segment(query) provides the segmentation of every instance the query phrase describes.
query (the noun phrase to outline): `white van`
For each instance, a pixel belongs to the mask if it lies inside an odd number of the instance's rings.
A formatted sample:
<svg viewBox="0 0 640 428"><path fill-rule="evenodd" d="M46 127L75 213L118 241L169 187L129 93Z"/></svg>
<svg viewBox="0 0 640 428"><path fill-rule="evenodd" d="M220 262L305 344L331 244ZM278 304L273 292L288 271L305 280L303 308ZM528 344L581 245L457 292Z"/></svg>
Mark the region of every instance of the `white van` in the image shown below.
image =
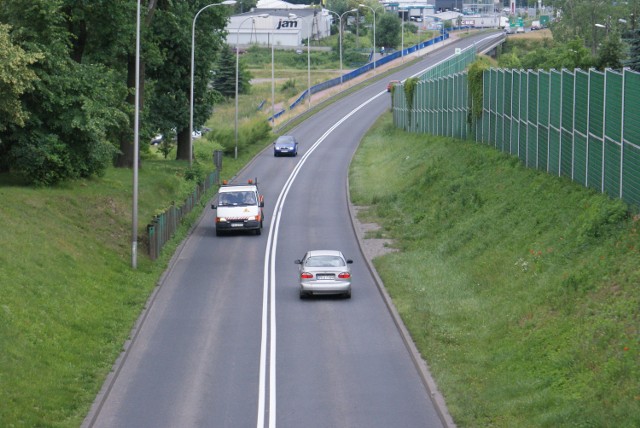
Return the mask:
<svg viewBox="0 0 640 428"><path fill-rule="evenodd" d="M215 201L211 207L216 210L215 226L217 236L221 235L225 232L246 230L255 231L256 235L260 235L262 230L264 217L262 207L264 207L264 198L259 192L257 184L250 180L248 184L244 185L224 185L220 187Z"/></svg>

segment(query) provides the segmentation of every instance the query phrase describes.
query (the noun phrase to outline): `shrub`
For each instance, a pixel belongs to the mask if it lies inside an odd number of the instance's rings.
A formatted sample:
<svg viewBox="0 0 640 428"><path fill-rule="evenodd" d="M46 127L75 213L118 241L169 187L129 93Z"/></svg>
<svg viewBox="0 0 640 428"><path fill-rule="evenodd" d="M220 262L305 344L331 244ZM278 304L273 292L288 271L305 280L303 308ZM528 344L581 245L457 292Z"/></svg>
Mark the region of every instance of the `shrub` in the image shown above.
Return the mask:
<svg viewBox="0 0 640 428"><path fill-rule="evenodd" d="M471 123L475 120L481 117L483 104L483 74L490 66L488 60L483 57L478 57L478 59L469 66L468 73L469 97L471 104L470 108L471 114L468 121Z"/></svg>
<svg viewBox="0 0 640 428"><path fill-rule="evenodd" d="M268 122L262 117L257 117L248 121L244 121L239 125L238 134L238 149L239 151L248 146L271 138L271 128ZM210 132L206 135L207 140L217 143L220 145L225 154L231 154L235 152L236 143L235 136L235 128L220 128Z"/></svg>

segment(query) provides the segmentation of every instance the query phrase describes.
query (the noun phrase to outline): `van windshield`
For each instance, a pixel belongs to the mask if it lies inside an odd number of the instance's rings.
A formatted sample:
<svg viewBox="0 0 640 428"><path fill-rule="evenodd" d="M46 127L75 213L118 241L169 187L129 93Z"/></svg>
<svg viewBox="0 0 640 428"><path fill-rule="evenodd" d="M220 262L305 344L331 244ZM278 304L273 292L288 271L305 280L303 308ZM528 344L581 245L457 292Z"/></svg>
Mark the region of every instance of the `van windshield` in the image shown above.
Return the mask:
<svg viewBox="0 0 640 428"><path fill-rule="evenodd" d="M218 206L223 206L254 205L257 203L256 197L254 192L246 191L242 192L227 192L219 194L218 199Z"/></svg>

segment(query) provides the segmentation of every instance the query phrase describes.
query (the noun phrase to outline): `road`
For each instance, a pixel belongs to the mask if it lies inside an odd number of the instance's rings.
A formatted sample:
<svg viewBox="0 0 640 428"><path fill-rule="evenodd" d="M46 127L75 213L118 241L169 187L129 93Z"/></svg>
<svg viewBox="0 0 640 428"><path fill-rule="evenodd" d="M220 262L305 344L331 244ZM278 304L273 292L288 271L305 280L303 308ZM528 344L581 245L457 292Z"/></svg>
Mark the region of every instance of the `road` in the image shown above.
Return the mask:
<svg viewBox="0 0 640 428"><path fill-rule="evenodd" d="M180 248L132 334L132 338L104 386L83 426L90 427L324 427L442 427L446 421L446 409L436 405L393 317L360 249L350 217L347 186L348 166L362 136L391 103L385 87L388 80L406 78L453 54L455 47L463 47L478 39L470 37L431 53L420 62L345 97L306 120L290 132L300 140L300 155L295 158L274 158L270 150L263 151L238 175L237 183L256 176L265 199L265 229L260 237L252 234L215 237L214 212L208 209ZM353 260L353 297L349 299L329 297L299 300L297 284L297 267L293 262L309 249L338 249Z"/></svg>

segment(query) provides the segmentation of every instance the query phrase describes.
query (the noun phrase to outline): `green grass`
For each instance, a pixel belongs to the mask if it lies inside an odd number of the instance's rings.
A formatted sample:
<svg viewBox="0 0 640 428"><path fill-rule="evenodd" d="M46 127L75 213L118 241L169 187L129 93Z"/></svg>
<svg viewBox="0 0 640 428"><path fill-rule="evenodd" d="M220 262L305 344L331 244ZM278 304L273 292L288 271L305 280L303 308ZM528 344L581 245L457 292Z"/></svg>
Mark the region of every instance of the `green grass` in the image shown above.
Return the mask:
<svg viewBox="0 0 640 428"><path fill-rule="evenodd" d="M459 426L640 426L640 402L638 322L638 220L626 217L625 206L565 181L521 168L519 162L485 147L450 140L408 135L391 127L388 117L368 136L350 171L354 202L372 207L362 214L384 226L379 235L393 238L400 251L375 261L420 350L429 362ZM191 214L156 262L149 261L140 242L137 269L131 270L132 171L109 169L104 177L67 183L51 189L23 187L15 177L0 174L0 220L2 224L0 262L0 427L40 426L75 427L81 423L145 303L176 248L203 207ZM187 165L149 152L141 161L138 236L143 240L146 223L156 214L194 189L184 178ZM240 132L245 136L257 116L255 107L270 96L270 86L239 97ZM270 141L242 142L238 159L224 155L222 178L230 178ZM232 100L217 105L208 126L229 133L233 128L235 108ZM204 137L194 142L194 152L201 169L212 170L211 152L222 144Z"/></svg>
<svg viewBox="0 0 640 428"><path fill-rule="evenodd" d="M638 310L640 303L639 235L640 217L629 215L626 205L565 180L524 168L518 160L479 144L405 133L392 127L389 114L365 138L355 157L350 174L351 196L355 204L367 206L366 220L380 223L384 237L392 238L400 251L375 259L375 265L420 350L430 367L458 426L533 427L587 426L616 427L640 427L640 350Z"/></svg>
<svg viewBox="0 0 640 428"><path fill-rule="evenodd" d="M150 262L144 244L146 224L174 201L179 204L194 188L193 183L184 179L186 162L159 160L160 156L148 153L142 160L139 172L139 240L136 271L131 268L132 204L132 171L127 169L109 169L104 177L67 183L56 188L33 188L21 186L16 178L9 175L0 175L0 218L3 228L0 238L0 335L0 427L27 427L38 426L75 427L80 425L127 338L134 323L180 241L185 237L189 227L205 208L206 196L198 209L190 215L156 262ZM222 178L230 178L267 143L263 141L244 148L237 160L227 155L223 162ZM193 150L203 170L213 170L211 152L218 145L203 138L196 141Z"/></svg>

